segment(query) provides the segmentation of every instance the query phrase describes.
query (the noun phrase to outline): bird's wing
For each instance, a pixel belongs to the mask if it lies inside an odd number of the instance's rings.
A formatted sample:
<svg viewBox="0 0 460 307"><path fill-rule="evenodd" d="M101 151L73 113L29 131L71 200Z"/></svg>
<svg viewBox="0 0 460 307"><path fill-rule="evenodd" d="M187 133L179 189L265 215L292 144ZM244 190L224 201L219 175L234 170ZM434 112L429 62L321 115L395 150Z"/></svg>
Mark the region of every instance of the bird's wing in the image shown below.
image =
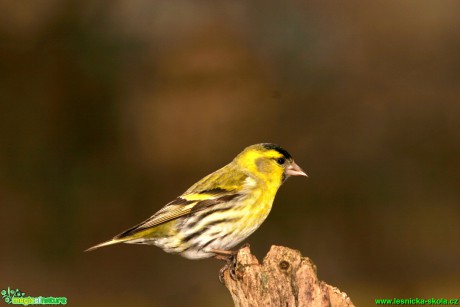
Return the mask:
<svg viewBox="0 0 460 307"><path fill-rule="evenodd" d="M134 240L143 236L142 232L174 220L214 206L235 200L240 197L242 198L251 193L252 189L257 188L258 184L256 178L251 177L251 175L240 170L236 164L232 162L219 170L205 177L192 186L182 195L169 203L152 216L143 222L121 233L110 240L87 249L89 251L105 246Z"/></svg>
<svg viewBox="0 0 460 307"><path fill-rule="evenodd" d="M219 204L227 202L244 195L244 188L247 181L247 176L239 176L233 179L230 183L224 178L214 178L212 187L206 184L206 179L212 174L200 181L203 185L194 185L182 195L169 203L148 219L141 223L117 235L114 239L120 239L128 237L145 230L194 213ZM219 184L223 180L227 185Z"/></svg>
<svg viewBox="0 0 460 307"><path fill-rule="evenodd" d="M213 189L208 191L205 190L200 193L189 194L185 194L177 198L169 203L148 219L133 227L117 235L112 239L94 246L85 251L90 251L105 246L132 240L142 236L142 232L155 227L193 213L233 199L239 196L240 194L234 192L221 189L217 190Z"/></svg>
<svg viewBox="0 0 460 307"><path fill-rule="evenodd" d="M235 170L233 165L230 164L205 177L192 186L183 194L167 204L156 213L146 220L139 224L117 235L114 239L122 239L148 229L194 213L219 204L230 201L247 193L249 178L247 174Z"/></svg>
<svg viewBox="0 0 460 307"><path fill-rule="evenodd" d="M114 237L118 239L126 237L147 229L152 228L171 221L215 205L235 198L239 196L239 194L233 193L229 193L225 195L217 198L201 200L188 200L183 196L177 198L168 204L152 216L143 222Z"/></svg>

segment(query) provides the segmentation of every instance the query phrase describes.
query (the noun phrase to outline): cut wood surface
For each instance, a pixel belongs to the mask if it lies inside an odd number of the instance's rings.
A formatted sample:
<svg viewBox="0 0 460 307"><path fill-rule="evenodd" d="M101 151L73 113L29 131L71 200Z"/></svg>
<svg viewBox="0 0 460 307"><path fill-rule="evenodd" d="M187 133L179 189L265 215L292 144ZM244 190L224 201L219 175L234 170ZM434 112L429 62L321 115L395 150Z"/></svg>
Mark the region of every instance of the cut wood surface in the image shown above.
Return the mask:
<svg viewBox="0 0 460 307"><path fill-rule="evenodd" d="M279 246L272 246L261 265L251 252L249 247L245 247L239 250L236 257L237 262L235 270L236 280L232 279L227 269L224 274L225 285L231 293L235 306L245 307L252 306L354 306L347 294L332 286L318 279L315 266L309 258L303 257L299 251Z"/></svg>

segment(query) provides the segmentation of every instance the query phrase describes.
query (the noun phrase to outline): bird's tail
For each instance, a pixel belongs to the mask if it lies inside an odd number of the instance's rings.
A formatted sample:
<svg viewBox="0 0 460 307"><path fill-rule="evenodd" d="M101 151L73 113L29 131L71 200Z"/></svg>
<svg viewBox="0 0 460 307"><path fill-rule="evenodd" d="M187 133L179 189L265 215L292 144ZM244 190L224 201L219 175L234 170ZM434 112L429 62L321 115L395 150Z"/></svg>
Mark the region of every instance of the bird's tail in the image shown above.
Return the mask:
<svg viewBox="0 0 460 307"><path fill-rule="evenodd" d="M84 252L90 251L106 246L121 243L144 243L144 238L149 237L155 237L155 231L156 227L144 227L145 223L150 220L141 223L119 234L110 240L104 242L89 248Z"/></svg>
<svg viewBox="0 0 460 307"><path fill-rule="evenodd" d="M115 244L122 243L130 240L132 238L115 238L110 240L109 240L102 243L96 245L85 250L85 252L91 251L99 248L102 247Z"/></svg>

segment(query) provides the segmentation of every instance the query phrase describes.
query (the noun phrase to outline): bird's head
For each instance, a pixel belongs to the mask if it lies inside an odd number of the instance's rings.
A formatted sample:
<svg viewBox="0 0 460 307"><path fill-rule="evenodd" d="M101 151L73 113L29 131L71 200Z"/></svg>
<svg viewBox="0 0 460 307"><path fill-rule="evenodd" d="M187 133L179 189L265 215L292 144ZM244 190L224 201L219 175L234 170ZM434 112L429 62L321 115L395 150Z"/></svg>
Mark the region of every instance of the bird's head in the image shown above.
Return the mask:
<svg viewBox="0 0 460 307"><path fill-rule="evenodd" d="M235 162L240 166L264 181L281 185L289 176L303 176L308 177L306 173L295 163L291 155L285 150L279 146L271 143L262 143L247 147L235 158Z"/></svg>

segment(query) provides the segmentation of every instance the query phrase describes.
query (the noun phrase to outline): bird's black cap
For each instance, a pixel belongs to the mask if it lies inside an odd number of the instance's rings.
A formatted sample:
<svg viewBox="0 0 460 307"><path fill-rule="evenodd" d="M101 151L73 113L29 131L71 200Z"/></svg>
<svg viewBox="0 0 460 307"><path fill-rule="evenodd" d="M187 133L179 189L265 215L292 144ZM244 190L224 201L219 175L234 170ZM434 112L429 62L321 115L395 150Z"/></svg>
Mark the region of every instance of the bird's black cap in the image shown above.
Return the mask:
<svg viewBox="0 0 460 307"><path fill-rule="evenodd" d="M292 159L292 156L286 150L275 144L269 143L263 143L262 146L266 149L270 150L274 150L280 153L287 159Z"/></svg>

